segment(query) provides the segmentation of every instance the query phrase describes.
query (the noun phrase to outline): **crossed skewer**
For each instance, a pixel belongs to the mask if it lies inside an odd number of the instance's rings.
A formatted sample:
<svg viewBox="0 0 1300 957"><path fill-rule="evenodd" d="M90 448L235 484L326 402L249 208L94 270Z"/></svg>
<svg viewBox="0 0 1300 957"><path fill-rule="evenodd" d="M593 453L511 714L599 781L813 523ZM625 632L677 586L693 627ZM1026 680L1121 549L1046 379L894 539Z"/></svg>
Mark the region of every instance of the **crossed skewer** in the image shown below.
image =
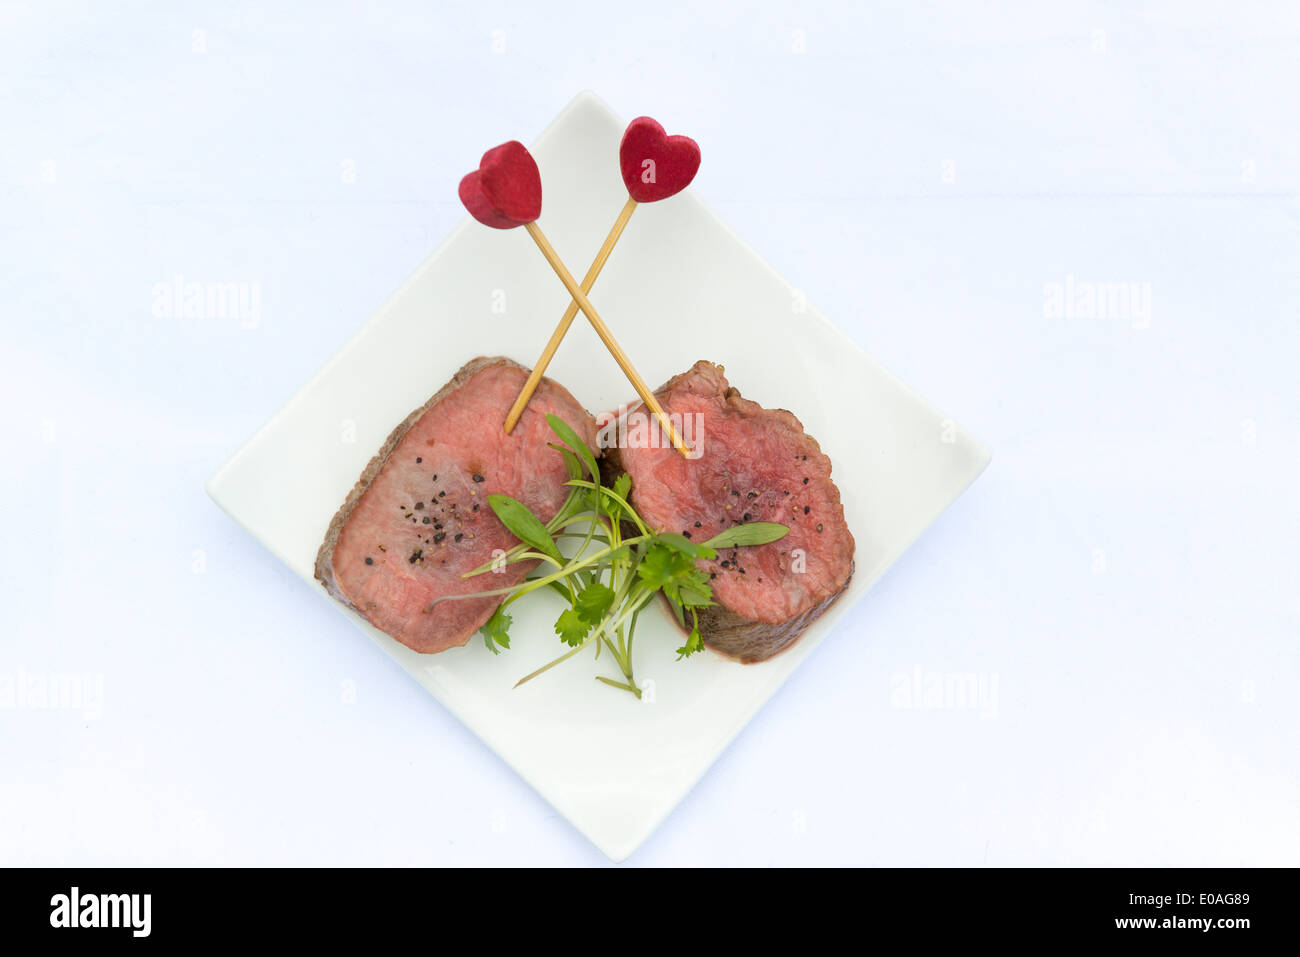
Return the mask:
<svg viewBox="0 0 1300 957"><path fill-rule="evenodd" d="M662 200L682 190L690 183L699 167L700 153L697 144L686 136L667 136L660 124L648 117L640 117L630 123L620 145L620 166L629 197L581 283L577 283L536 222L541 213L541 182L536 162L525 147L513 140L485 152L479 168L462 179L458 192L462 201L473 217L492 228L508 229L523 225L573 298L511 408L503 425L508 434L517 422L579 310L583 312L647 408L654 414L665 434L682 455L690 453L658 401L587 296L639 204Z"/></svg>

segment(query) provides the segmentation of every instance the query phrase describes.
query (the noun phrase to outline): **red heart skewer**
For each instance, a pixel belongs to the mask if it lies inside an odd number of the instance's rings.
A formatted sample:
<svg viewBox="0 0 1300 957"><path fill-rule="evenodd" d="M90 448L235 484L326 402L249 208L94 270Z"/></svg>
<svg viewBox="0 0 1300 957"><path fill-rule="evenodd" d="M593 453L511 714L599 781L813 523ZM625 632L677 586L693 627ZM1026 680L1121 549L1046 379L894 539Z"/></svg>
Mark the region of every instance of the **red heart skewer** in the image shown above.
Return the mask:
<svg viewBox="0 0 1300 957"><path fill-rule="evenodd" d="M657 418L663 430L681 454L689 455L688 449L661 406L607 326L542 232L536 221L540 215L542 194L540 177L536 163L526 148L516 141L510 141L488 151L483 155L479 169L465 176L460 182L458 194L473 218L492 228L507 229L524 226L574 300L574 309L581 309L642 400ZM525 386L526 394L521 393L520 412L533 391ZM542 374L535 369L528 381L535 387Z"/></svg>
<svg viewBox="0 0 1300 957"><path fill-rule="evenodd" d="M474 218L493 228L510 229L535 221L540 216L542 193L540 174L535 161L527 149L518 141L509 141L487 151L482 157L479 169L465 176L459 184L459 197Z"/></svg>
<svg viewBox="0 0 1300 957"><path fill-rule="evenodd" d="M653 202L668 198L686 188L696 176L701 160L700 150L694 140L682 135L668 136L658 122L647 116L635 118L628 126L620 144L620 167L629 197L580 285L582 293L589 293L639 203ZM512 431L575 317L581 305L576 296L566 310L510 410L505 423L505 432ZM655 411L658 405L646 402L647 407Z"/></svg>
<svg viewBox="0 0 1300 957"><path fill-rule="evenodd" d="M631 197L638 203L647 203L666 199L685 189L693 180L700 166L701 156L698 144L691 138L681 135L669 136L658 122L644 115L632 121L626 130L620 146L620 166L623 179Z"/></svg>

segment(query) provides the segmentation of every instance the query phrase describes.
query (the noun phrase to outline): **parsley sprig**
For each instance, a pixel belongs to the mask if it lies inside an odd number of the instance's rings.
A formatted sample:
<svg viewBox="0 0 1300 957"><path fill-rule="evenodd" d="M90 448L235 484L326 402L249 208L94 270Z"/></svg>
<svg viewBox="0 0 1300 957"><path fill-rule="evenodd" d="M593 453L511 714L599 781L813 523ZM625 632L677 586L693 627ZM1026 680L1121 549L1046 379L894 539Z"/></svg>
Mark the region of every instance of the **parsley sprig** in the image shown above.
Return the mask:
<svg viewBox="0 0 1300 957"><path fill-rule="evenodd" d="M545 524L518 500L498 493L487 497L491 509L520 542L503 555L471 571L465 577L477 576L521 561L539 561L542 572L514 586L455 597L507 596L481 630L486 645L494 654L509 648L510 605L529 594L547 588L565 601L553 629L568 651L518 681L517 687L593 646L597 660L604 649L617 666L619 676L596 675L596 680L642 697L633 673L633 645L639 613L661 593L688 637L677 651L679 661L702 650L698 611L714 604L708 574L696 566L698 561L716 558L717 550L764 544L784 538L789 528L779 523L753 522L737 525L700 544L678 533L651 530L628 501L632 480L624 473L611 487L602 484L596 460L582 439L560 418L548 414L547 421L560 442L549 445L565 458L570 493L558 513ZM559 548L561 541L576 545L567 556Z"/></svg>

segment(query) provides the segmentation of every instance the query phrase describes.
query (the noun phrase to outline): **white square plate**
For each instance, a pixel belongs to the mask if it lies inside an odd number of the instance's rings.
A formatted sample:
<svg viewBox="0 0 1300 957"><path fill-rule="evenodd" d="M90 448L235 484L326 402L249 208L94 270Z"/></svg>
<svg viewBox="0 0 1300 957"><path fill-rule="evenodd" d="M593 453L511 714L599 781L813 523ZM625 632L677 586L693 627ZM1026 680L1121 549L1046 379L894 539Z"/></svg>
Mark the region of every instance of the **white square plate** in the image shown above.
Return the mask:
<svg viewBox="0 0 1300 957"><path fill-rule="evenodd" d="M595 682L590 660L573 660L515 691L513 683L563 650L552 629L556 610L542 595L515 604L511 651L496 658L478 640L436 656L419 656L337 606L612 859L623 860L645 840L754 714L925 528L966 489L990 461L986 449L875 363L812 307L804 307L792 288L690 192L638 210L591 295L645 378L656 385L703 357L724 364L731 383L764 406L791 408L830 456L857 547L856 574L847 592L792 650L767 663L744 667L711 655L675 662L680 636L667 618L641 620L635 672L647 688L646 703ZM467 218L316 376L208 481L210 497L329 601L313 577L314 556L334 512L389 431L474 355L503 353L531 366L569 298L524 230L489 230ZM593 94L579 95L532 145L545 184L541 225L572 272L582 276L627 197L615 160L624 122ZM580 315L548 372L595 413L633 398L631 388Z"/></svg>

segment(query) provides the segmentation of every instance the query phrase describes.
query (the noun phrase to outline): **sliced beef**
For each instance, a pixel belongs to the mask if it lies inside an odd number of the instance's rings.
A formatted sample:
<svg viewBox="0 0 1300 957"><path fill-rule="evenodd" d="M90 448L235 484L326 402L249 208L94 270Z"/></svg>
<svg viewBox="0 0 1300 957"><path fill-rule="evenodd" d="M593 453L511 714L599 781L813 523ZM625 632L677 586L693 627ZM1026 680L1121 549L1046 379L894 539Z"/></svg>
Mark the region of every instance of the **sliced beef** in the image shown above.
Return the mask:
<svg viewBox="0 0 1300 957"><path fill-rule="evenodd" d="M622 470L631 476L631 503L652 528L683 533L699 543L735 525L752 521L774 521L790 526L789 535L774 543L721 551L715 560L700 563L711 573L715 605L700 613L701 634L708 647L746 663L764 661L790 646L843 592L853 572L854 539L846 524L839 492L831 478L831 462L793 414L784 410L770 410L742 397L725 379L722 367L702 360L655 392L656 396L700 456L688 460L669 445L657 428L637 429L645 421L645 409L637 403L624 412L626 428L602 427L606 469L612 474Z"/></svg>
<svg viewBox="0 0 1300 957"><path fill-rule="evenodd" d="M501 598L484 598L430 603L437 598L513 585L523 579L536 562L512 564L503 572L463 579L460 575L492 559L494 549L509 549L517 540L498 520L487 503L488 494L503 493L522 501L545 522L557 512L566 498L568 474L562 456L547 445L556 440L545 419L547 412L561 417L595 449L595 422L564 387L544 378L511 435L503 431L504 420L529 371L507 358L476 358L462 367L440 391L396 428L367 467L331 523L317 557L316 575L328 591L383 631L417 652L433 653L466 643L494 612Z"/></svg>

